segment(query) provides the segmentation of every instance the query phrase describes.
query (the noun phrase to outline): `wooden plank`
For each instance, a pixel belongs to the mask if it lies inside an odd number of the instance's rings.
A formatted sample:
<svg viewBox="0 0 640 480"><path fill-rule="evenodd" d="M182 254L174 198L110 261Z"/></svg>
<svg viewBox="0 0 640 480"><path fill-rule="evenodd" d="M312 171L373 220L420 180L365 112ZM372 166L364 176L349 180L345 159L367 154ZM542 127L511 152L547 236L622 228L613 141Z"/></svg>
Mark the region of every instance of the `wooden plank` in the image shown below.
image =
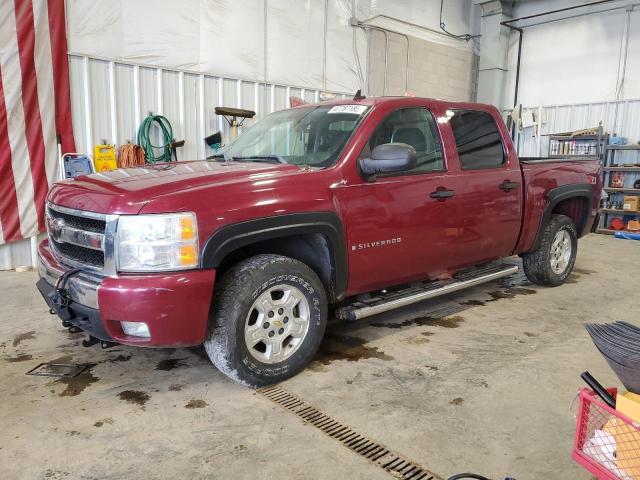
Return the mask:
<svg viewBox="0 0 640 480"><path fill-rule="evenodd" d="M603 191L617 193L615 192L624 193L640 193L640 189L628 188L617 188L607 187L603 189L605 190Z"/></svg>
<svg viewBox="0 0 640 480"><path fill-rule="evenodd" d="M625 171L636 172L640 172L640 166L631 166L627 167L623 166L611 166L607 167L604 167L604 171Z"/></svg>
<svg viewBox="0 0 640 480"><path fill-rule="evenodd" d="M625 215L629 215L640 216L640 212L629 211L620 209L609 209L603 208L598 210L600 211L598 212L605 213L614 214Z"/></svg>
<svg viewBox="0 0 640 480"><path fill-rule="evenodd" d="M606 145L605 148L607 150L640 150L640 145Z"/></svg>

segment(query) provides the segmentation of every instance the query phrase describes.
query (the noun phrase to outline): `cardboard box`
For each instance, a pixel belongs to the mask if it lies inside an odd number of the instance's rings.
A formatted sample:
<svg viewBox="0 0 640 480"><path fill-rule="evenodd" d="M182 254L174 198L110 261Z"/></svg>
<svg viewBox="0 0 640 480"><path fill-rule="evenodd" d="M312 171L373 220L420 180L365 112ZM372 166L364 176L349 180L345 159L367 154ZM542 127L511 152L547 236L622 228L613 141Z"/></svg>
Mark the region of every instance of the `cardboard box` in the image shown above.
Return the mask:
<svg viewBox="0 0 640 480"><path fill-rule="evenodd" d="M623 394L618 394L616 397L616 410L625 415L635 422L640 423L640 395L631 392L627 392Z"/></svg>
<svg viewBox="0 0 640 480"><path fill-rule="evenodd" d="M629 425L614 417L611 417L602 430L614 436L616 443L616 461L617 467L624 471L629 477L636 480L640 480L640 430L638 426ZM619 393L616 397L616 410L628 417L634 422L640 421L640 395L631 392L627 392L623 394Z"/></svg>
<svg viewBox="0 0 640 480"><path fill-rule="evenodd" d="M616 466L626 474L624 478L636 480L640 480L640 433L632 426L615 417L611 417L602 430L615 438L615 450Z"/></svg>
<svg viewBox="0 0 640 480"><path fill-rule="evenodd" d="M624 199L623 205L623 209L627 211L636 212L640 211L640 196L625 196Z"/></svg>

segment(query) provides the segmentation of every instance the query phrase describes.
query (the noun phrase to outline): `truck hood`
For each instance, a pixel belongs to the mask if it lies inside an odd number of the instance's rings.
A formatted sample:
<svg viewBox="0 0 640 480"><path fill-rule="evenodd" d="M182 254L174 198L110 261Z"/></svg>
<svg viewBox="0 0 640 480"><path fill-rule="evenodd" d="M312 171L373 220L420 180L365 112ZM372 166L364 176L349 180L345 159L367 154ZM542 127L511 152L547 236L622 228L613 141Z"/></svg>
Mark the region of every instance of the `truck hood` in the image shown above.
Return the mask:
<svg viewBox="0 0 640 480"><path fill-rule="evenodd" d="M100 213L121 214L137 214L148 203L158 198L205 187L218 187L264 179L272 179L301 173L305 170L295 165L271 164L251 162L234 162L194 161L153 165L115 170L88 175L56 183L49 192L48 200L55 204L72 208Z"/></svg>

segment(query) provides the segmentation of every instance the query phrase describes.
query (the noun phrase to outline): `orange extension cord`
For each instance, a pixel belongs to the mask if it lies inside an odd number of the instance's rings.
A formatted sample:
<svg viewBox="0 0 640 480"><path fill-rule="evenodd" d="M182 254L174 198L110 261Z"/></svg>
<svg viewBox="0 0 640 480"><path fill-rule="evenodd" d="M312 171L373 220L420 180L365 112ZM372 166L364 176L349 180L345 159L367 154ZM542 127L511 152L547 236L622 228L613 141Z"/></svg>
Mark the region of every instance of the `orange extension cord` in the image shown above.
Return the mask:
<svg viewBox="0 0 640 480"><path fill-rule="evenodd" d="M117 162L118 168L123 168L141 166L145 164L145 157L144 150L138 145L129 143L120 146L117 151Z"/></svg>

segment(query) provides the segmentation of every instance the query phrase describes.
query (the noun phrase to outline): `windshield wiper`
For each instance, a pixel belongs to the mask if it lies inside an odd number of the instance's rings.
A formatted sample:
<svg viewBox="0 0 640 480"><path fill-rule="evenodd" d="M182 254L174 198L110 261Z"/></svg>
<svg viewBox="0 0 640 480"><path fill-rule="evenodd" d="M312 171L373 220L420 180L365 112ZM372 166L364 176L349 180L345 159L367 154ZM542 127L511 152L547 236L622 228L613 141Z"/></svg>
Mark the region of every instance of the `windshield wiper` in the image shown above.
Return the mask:
<svg viewBox="0 0 640 480"><path fill-rule="evenodd" d="M255 156L250 156L234 157L233 160L250 160L258 162L272 163L289 164L282 156L278 155L257 155Z"/></svg>
<svg viewBox="0 0 640 480"><path fill-rule="evenodd" d="M221 159L225 161L232 161L235 159L234 158L225 153L216 153L218 154L211 155L205 158L208 160L214 160Z"/></svg>

